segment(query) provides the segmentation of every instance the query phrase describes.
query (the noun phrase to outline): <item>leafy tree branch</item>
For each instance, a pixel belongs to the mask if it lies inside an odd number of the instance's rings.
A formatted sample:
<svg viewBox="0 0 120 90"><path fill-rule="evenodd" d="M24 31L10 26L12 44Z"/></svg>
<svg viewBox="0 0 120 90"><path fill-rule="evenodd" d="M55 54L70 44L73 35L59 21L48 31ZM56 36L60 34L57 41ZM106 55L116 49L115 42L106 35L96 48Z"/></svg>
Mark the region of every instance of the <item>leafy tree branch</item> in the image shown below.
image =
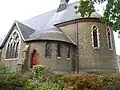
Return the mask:
<svg viewBox="0 0 120 90"><path fill-rule="evenodd" d="M106 7L104 11L103 18L102 16L102 21L111 26L112 26L114 31L118 31L120 34L120 0L79 0L78 3L79 1L79 5L77 6L75 6L76 11L77 9L76 13L80 13L82 17L88 16L89 18L93 11L94 13L95 10L94 4L95 6L95 4L99 4L99 5L105 2L106 1L107 2Z"/></svg>

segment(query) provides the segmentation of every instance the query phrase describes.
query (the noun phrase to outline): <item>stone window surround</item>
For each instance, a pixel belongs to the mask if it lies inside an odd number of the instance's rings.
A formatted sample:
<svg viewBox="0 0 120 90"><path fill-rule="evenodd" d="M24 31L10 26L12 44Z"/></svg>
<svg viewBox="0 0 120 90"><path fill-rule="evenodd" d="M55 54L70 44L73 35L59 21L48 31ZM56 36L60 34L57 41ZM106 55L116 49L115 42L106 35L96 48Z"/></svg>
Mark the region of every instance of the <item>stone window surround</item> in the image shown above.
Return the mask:
<svg viewBox="0 0 120 90"><path fill-rule="evenodd" d="M17 35L18 33L19 39L18 51L18 55L17 58L6 58L6 57L5 55L5 60L18 60L19 54L20 51L19 51L21 43L21 40L19 31L15 29L11 34L8 40L6 47L6 50L4 51L7 51L8 46L10 39L11 36L12 38L12 36L16 31ZM6 52L6 54L7 54L7 53Z"/></svg>
<svg viewBox="0 0 120 90"><path fill-rule="evenodd" d="M67 46L67 59L70 60L71 56L71 48L68 44Z"/></svg>
<svg viewBox="0 0 120 90"><path fill-rule="evenodd" d="M68 49L66 53L66 58L67 60L71 60L71 46L70 45L66 45L67 50ZM58 52L57 51L57 55L56 55L58 60L60 60L62 56L61 53L61 49L62 45L59 41L56 45L60 44L60 56L58 56ZM70 56L68 58L68 52ZM56 46L57 48L58 51L58 46Z"/></svg>
<svg viewBox="0 0 120 90"><path fill-rule="evenodd" d="M57 43L57 59L61 59L61 43Z"/></svg>
<svg viewBox="0 0 120 90"><path fill-rule="evenodd" d="M46 59L48 57L49 59L52 55L52 44L49 42L46 43L45 51L45 55Z"/></svg>
<svg viewBox="0 0 120 90"><path fill-rule="evenodd" d="M107 27L106 30L107 41L108 47L109 50L113 50L113 46L112 42L111 31L110 27ZM108 33L109 31L110 35L110 39L111 49L109 45Z"/></svg>
<svg viewBox="0 0 120 90"><path fill-rule="evenodd" d="M92 25L91 30L92 30L91 35L92 41L92 45L93 49L99 49L100 47L100 39L99 34L100 36L99 30L97 26L97 25ZM93 30L94 32L93 27L95 26L97 29L97 35L98 47L94 47L94 43L93 36Z"/></svg>

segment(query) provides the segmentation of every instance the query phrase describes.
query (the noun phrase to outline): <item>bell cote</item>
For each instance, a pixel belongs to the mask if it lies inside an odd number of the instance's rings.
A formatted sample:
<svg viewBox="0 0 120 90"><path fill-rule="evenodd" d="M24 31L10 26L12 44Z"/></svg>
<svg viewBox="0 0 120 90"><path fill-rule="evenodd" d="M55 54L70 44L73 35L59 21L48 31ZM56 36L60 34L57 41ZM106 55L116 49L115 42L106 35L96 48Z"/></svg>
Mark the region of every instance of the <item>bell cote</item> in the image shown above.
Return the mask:
<svg viewBox="0 0 120 90"><path fill-rule="evenodd" d="M67 7L69 0L60 0L60 4L57 10L57 12L59 12L65 10Z"/></svg>

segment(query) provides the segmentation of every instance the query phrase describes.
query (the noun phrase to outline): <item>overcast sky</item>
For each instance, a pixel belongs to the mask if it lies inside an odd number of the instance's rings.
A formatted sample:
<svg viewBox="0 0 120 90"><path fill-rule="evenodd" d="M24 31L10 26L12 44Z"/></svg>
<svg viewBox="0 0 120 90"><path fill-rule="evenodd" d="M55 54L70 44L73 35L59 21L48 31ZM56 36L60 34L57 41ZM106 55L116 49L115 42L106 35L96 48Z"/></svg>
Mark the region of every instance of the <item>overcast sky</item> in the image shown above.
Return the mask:
<svg viewBox="0 0 120 90"><path fill-rule="evenodd" d="M20 22L26 20L30 18L41 14L46 12L57 8L60 2L60 0L0 0L0 38L2 38L9 30L15 20L20 21ZM119 48L120 43L120 39L117 38L117 34L115 34L116 48L117 54L119 54L120 56L120 46ZM70 0L70 3L77 1L75 0ZM96 6L97 9L99 9L102 7L100 6Z"/></svg>

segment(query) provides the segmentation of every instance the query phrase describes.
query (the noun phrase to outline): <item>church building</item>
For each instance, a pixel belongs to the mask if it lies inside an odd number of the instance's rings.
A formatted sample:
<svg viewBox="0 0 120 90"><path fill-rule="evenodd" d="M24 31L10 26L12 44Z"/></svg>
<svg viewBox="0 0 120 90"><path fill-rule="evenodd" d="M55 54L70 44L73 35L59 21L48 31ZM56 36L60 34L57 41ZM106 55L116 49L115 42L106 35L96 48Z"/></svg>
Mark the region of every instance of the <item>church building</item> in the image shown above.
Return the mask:
<svg viewBox="0 0 120 90"><path fill-rule="evenodd" d="M101 16L96 12L92 13L90 17L80 17L82 16L76 14L74 6L78 5L78 2L73 3L69 5L69 0L60 0L60 5L56 9L37 16L23 22L15 21L11 27L11 28L5 38L0 47L0 65L3 65L15 71L19 70L20 71L26 72L27 70L31 70L34 66L38 65L42 65L56 73L66 73L87 72L92 72L96 71L105 72L117 72L118 70L118 66L116 56L116 54L114 38L112 27L101 22Z"/></svg>

